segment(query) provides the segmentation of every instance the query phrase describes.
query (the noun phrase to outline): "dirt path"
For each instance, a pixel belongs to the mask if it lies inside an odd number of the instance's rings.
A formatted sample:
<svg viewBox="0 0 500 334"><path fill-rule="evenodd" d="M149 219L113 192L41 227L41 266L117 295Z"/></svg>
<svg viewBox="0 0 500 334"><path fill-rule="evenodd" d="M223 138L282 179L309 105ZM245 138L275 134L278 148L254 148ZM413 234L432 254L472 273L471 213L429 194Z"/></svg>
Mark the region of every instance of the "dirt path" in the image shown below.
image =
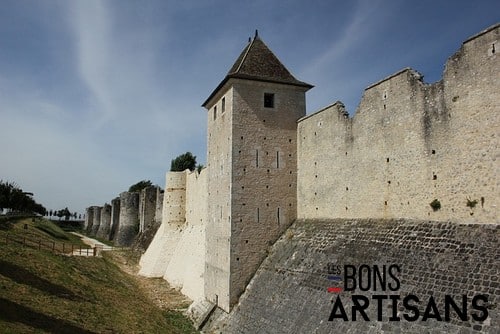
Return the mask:
<svg viewBox="0 0 500 334"><path fill-rule="evenodd" d="M136 252L130 250L126 251L117 251L107 252L107 253L123 271L134 277L140 287L149 298L160 308L166 310L185 310L191 302L191 300L169 285L167 281L161 278L148 278L138 275L139 268L138 263L140 255Z"/></svg>

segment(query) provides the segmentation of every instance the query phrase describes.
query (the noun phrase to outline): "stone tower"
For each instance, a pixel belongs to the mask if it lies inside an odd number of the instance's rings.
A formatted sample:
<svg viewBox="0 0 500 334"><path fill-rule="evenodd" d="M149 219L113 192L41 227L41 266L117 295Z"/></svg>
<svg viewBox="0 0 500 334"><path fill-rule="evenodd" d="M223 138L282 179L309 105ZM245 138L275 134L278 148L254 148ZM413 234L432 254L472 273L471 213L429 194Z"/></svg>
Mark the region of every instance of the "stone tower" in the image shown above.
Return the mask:
<svg viewBox="0 0 500 334"><path fill-rule="evenodd" d="M205 297L228 312L236 302L264 258L269 247L296 218L297 166L297 120L305 115L305 94L312 86L296 79L255 33L255 37L251 39L226 76L203 104L208 112L208 217L206 239Z"/></svg>

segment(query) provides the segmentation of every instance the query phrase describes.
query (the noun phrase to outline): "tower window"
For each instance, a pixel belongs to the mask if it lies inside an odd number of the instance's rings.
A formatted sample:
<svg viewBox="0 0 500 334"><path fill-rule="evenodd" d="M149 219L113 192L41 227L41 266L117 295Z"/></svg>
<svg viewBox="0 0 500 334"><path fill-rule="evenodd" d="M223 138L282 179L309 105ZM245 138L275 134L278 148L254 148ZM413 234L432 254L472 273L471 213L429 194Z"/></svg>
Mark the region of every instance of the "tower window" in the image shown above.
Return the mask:
<svg viewBox="0 0 500 334"><path fill-rule="evenodd" d="M275 94L273 93L264 93L264 107L267 108L274 108L274 102Z"/></svg>
<svg viewBox="0 0 500 334"><path fill-rule="evenodd" d="M223 97L221 103L221 113L223 114L225 111L225 97Z"/></svg>
<svg viewBox="0 0 500 334"><path fill-rule="evenodd" d="M213 119L216 120L217 116L217 106L215 106L214 109Z"/></svg>

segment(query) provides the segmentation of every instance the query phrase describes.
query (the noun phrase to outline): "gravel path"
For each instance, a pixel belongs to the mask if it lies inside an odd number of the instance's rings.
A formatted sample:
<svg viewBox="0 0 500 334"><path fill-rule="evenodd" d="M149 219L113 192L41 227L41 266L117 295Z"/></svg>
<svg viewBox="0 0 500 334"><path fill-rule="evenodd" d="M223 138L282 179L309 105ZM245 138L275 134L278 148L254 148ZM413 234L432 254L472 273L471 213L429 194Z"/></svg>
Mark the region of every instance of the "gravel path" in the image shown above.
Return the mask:
<svg viewBox="0 0 500 334"><path fill-rule="evenodd" d="M90 249L81 249L75 250L73 251L73 255L78 256L100 256L100 252L103 251L107 251L116 249L116 248L105 244L99 241L84 235L74 232L70 232L73 234L79 237L80 237L83 242L91 247Z"/></svg>

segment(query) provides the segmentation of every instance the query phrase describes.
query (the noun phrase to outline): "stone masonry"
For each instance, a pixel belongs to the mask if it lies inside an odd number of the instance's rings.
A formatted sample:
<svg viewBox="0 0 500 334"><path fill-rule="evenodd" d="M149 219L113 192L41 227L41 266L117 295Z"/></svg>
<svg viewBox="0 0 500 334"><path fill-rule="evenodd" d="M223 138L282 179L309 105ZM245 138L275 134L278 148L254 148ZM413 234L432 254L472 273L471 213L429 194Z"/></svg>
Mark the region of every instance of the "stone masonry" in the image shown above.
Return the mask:
<svg viewBox="0 0 500 334"><path fill-rule="evenodd" d="M151 246L141 260L141 272L147 276L163 275L179 287L188 282L179 259L200 257L186 244L197 244L203 235L205 257L191 268L197 277L188 283L190 294L199 306L196 314L209 317L213 305L219 306L204 328L209 332L263 333L392 332L408 333L473 332L495 333L500 331L498 312L499 286L498 170L500 121L499 117L500 59L497 53L500 28L498 24L466 40L458 51L447 60L442 80L433 84L425 83L421 74L411 69L404 69L367 87L354 117L350 117L340 101L305 117L305 92L313 86L295 79L257 35L251 39L226 76L203 104L208 113L208 144L206 178L201 177L191 186L185 174L168 173L162 224ZM471 311L470 299L479 294L487 297L488 319L475 321L469 311L467 319L387 322L387 318L411 313L397 302L393 308L384 307L382 321L328 321L334 301L326 268L333 264L399 265L401 285L395 293L419 295L423 301L436 297L436 306L431 311L442 310L445 294L460 299L464 295ZM187 220L189 203L199 203L201 208L194 220L203 224L195 227ZM343 298L347 298L346 311L352 311L351 293L334 291ZM187 189L206 189L204 196ZM375 310L367 309L367 315L373 320ZM362 291L371 298L374 291ZM208 319L197 319L201 325Z"/></svg>
<svg viewBox="0 0 500 334"><path fill-rule="evenodd" d="M219 319L203 329L208 333L414 333L498 333L500 326L498 307L500 300L500 226L496 224L462 224L455 222L418 221L401 219L392 220L374 219L339 219L335 220L301 220L294 224L273 247L269 256L257 272L238 305L229 316L220 310L214 317ZM377 291L362 291L358 288L352 292L329 293L327 289L332 286L344 287L344 281L333 282L329 279L328 264L341 265L399 265L401 270L398 276L401 284L397 291L384 291L379 287ZM404 321L403 314L412 314L403 308L401 299L396 306L397 313L402 320L389 322L392 312L390 300L384 300L382 321L377 321L377 301L371 300L367 312L369 322L358 316L357 321L352 321L351 309L352 305L351 296L356 294L370 297L374 295L399 295L402 299L411 293L419 298L420 319L416 321ZM450 321L439 321L434 318L422 322L422 317L430 295L435 299L440 316L444 319L444 295L451 295L461 306L463 294L468 298L468 320L462 322L453 312ZM488 296L488 302L483 305L488 308L489 316L485 321L474 321L471 316L471 298L479 293ZM328 322L337 295L342 299L349 321L337 319Z"/></svg>
<svg viewBox="0 0 500 334"><path fill-rule="evenodd" d="M154 186L150 186L145 188L141 190L139 200L139 233L144 231L155 223L155 216L156 212L157 190L158 187Z"/></svg>
<svg viewBox="0 0 500 334"><path fill-rule="evenodd" d="M138 241L142 248L148 246L161 222L163 198L163 193L160 188L156 186L152 186L135 193L128 192L124 192L118 197L111 201L111 205L106 203L102 207L96 206L87 207L84 229L90 235L109 240L114 240L119 246L132 246L139 233L142 239Z"/></svg>
<svg viewBox="0 0 500 334"><path fill-rule="evenodd" d="M94 236L96 236L97 232L99 229L101 221L101 213L102 207L96 206L94 206L92 211L93 215L92 223L93 221L93 223L89 232L89 235Z"/></svg>
<svg viewBox="0 0 500 334"><path fill-rule="evenodd" d="M96 234L96 236L100 238L107 239L110 233L111 225L111 205L105 203L101 209L100 225Z"/></svg>
<svg viewBox="0 0 500 334"><path fill-rule="evenodd" d="M119 246L128 246L132 245L133 241L139 230L139 193L135 192L122 192L120 195L120 211L118 228L114 240L115 244Z"/></svg>
<svg viewBox="0 0 500 334"><path fill-rule="evenodd" d="M298 126L298 218L391 218L404 217L422 219L446 220L452 217L462 222L498 222L498 137L500 130L498 95L500 84L500 57L491 51L499 37L499 28L496 26L464 42L460 50L448 59L442 79L434 84L425 84L420 74L410 69L405 69L367 88L354 117L349 118L340 101L300 120ZM442 207L435 211L429 204L436 199Z"/></svg>
<svg viewBox="0 0 500 334"><path fill-rule="evenodd" d="M204 299L205 242L205 231L207 212L207 170L203 169L200 173L187 170L183 172L167 172L166 177L166 183L163 204L163 220L149 247L141 258L139 274L150 277L163 277L174 287L180 289L182 293L195 301L200 301Z"/></svg>
<svg viewBox="0 0 500 334"><path fill-rule="evenodd" d="M113 240L117 230L118 230L119 221L120 207L120 198L118 197L111 201L111 226L110 233L108 237L109 240Z"/></svg>
<svg viewBox="0 0 500 334"><path fill-rule="evenodd" d="M206 227L206 244L205 297L228 311L238 298L264 258L268 249L296 217L296 172L297 168L296 147L296 121L305 115L305 93L311 86L294 78L257 35L249 43L230 70L226 77L210 96L204 104L208 112L208 187L209 191L208 220Z"/></svg>

